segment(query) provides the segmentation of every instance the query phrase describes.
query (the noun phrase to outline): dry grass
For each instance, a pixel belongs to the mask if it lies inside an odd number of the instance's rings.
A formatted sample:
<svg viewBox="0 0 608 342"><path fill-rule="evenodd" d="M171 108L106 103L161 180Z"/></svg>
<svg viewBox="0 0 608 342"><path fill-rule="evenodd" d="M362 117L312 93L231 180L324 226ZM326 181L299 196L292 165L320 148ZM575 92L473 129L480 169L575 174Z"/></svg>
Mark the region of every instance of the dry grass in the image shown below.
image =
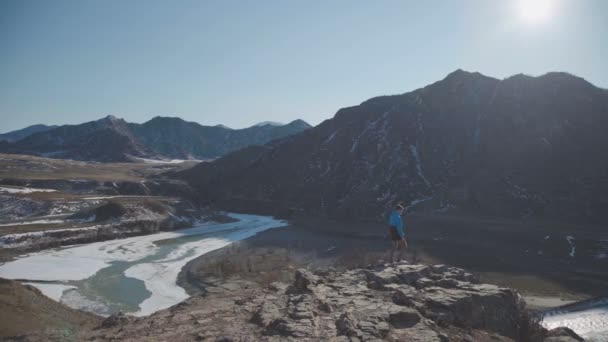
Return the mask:
<svg viewBox="0 0 608 342"><path fill-rule="evenodd" d="M141 162L135 163L99 163L37 157L24 155L0 154L0 178L31 179L71 179L105 181L141 181L146 177L152 175L185 168L193 166L197 162L187 162L179 164L154 164Z"/></svg>
<svg viewBox="0 0 608 342"><path fill-rule="evenodd" d="M52 331L65 335L73 336L80 331L90 329L99 324L100 318L93 315L69 308L50 299L43 295L35 288L22 285L17 282L0 278L0 339L12 336L28 333L38 333L44 335Z"/></svg>

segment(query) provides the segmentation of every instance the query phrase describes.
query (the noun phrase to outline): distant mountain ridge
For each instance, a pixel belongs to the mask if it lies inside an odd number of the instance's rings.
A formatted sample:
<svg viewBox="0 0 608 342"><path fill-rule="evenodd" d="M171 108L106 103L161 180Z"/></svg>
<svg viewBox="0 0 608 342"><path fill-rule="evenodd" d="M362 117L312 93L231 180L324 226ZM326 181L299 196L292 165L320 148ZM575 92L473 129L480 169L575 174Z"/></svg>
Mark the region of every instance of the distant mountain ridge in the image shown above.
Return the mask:
<svg viewBox="0 0 608 342"><path fill-rule="evenodd" d="M298 133L312 127L300 119L281 126L254 126L243 129L232 129L221 126L203 126L194 122L188 122L176 117L156 117L142 124L130 123L110 115L102 119L81 124L54 127L27 135L17 141L0 143L0 152L37 155L46 157L105 162L129 162L133 157L165 159L212 159L247 146L263 144L275 139Z"/></svg>
<svg viewBox="0 0 608 342"><path fill-rule="evenodd" d="M58 127L56 126L49 126L41 124L35 124L37 125L32 125L25 128L5 133L0 135L0 141L14 142L24 138L35 133L42 132Z"/></svg>
<svg viewBox="0 0 608 342"><path fill-rule="evenodd" d="M301 134L232 153L211 163L201 164L177 174L199 190L201 204L213 204L229 210L276 213L281 210L300 211L323 216L358 219L379 219L397 201L403 201L409 210L448 210L453 207L491 215L514 217L536 216L596 222L608 222L608 115L608 91L594 86L583 79L566 73L553 72L539 77L517 75L501 80L475 73L457 70L438 82L405 94L372 98L356 106L340 109L334 117Z"/></svg>

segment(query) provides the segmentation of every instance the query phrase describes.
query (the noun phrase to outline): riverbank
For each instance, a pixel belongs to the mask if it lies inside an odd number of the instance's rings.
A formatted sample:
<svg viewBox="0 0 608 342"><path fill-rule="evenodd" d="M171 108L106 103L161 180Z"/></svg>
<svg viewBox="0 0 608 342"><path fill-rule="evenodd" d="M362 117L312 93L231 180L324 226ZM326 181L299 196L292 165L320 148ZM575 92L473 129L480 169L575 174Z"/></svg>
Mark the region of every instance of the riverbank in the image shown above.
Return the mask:
<svg viewBox="0 0 608 342"><path fill-rule="evenodd" d="M187 262L208 252L247 238L267 229L276 228L286 225L283 221L261 216L236 214L228 214L234 222L222 223L208 222L199 224L192 228L177 231L152 234L144 236L113 240L33 253L4 264L0 266L0 277L20 280L36 287L48 296L72 307L105 316L121 311L139 316L148 315L179 303L188 298L187 293L176 284L177 275Z"/></svg>
<svg viewBox="0 0 608 342"><path fill-rule="evenodd" d="M530 245L543 239L547 225L536 225L531 228L518 225L511 232L510 241L516 240L517 244L499 244L495 241L504 237L505 229L497 229L498 225L508 226L509 221L457 220L449 221L442 217L411 216L409 220L408 235L410 247L404 256L407 261L428 264L446 264L467 269L478 275L483 282L513 288L522 294L532 309L542 309L551 308L601 295L608 284L608 275L600 266L584 265L585 259L579 261L566 255L531 255L526 252ZM373 223L346 223L320 219L293 218L287 228L266 231L250 238L206 254L188 263L180 273L178 283L191 294L203 293L211 286L232 281L255 281L264 285L277 281L290 281L295 268L323 269L330 267L344 270L355 267L362 267L387 259L390 244L384 225Z"/></svg>

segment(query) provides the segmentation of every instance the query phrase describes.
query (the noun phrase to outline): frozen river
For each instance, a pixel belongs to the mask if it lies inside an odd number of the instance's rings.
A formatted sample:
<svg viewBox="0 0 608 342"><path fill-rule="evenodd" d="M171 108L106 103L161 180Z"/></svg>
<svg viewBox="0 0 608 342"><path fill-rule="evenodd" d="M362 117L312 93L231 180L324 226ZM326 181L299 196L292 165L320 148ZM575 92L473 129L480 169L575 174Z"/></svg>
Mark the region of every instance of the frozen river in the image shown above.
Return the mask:
<svg viewBox="0 0 608 342"><path fill-rule="evenodd" d="M252 236L267 229L286 226L287 222L263 216L236 214L228 214L239 221L230 223L205 223L189 229L94 243L33 253L0 266L0 277L24 280L40 289L45 295L70 306L103 315L121 311L141 316L172 306L188 298L186 291L176 284L178 274L186 263L199 256L232 243Z"/></svg>
<svg viewBox="0 0 608 342"><path fill-rule="evenodd" d="M598 298L557 308L546 312L543 320L543 324L546 328L551 329L561 326L565 326L573 330L587 341L596 342L603 342L608 341L608 297L604 298Z"/></svg>

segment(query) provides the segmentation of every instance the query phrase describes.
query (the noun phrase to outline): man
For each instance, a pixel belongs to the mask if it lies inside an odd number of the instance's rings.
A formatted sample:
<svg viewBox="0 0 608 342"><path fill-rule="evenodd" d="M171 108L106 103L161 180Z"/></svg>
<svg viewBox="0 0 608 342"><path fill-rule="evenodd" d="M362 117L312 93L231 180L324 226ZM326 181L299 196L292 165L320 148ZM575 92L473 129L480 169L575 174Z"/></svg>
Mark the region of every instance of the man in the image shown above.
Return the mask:
<svg viewBox="0 0 608 342"><path fill-rule="evenodd" d="M397 261L401 260L404 251L408 246L404 233L404 225L401 216L404 210L404 206L400 203L395 206L393 211L391 212L389 220L390 233L393 245L390 254L390 261L392 264L395 250L400 249L399 255Z"/></svg>

